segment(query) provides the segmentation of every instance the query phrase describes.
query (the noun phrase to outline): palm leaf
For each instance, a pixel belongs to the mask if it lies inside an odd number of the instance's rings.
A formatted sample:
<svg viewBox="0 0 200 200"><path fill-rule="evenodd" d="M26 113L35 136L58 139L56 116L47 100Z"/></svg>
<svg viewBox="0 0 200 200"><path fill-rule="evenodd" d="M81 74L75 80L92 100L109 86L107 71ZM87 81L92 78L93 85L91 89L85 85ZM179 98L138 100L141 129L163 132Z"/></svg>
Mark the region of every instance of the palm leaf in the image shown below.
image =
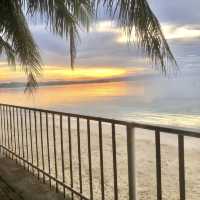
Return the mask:
<svg viewBox="0 0 200 200"><path fill-rule="evenodd" d="M27 84L30 85L35 86L36 79L40 72L41 68L41 61L39 52L27 24L21 8L21 4L17 1L9 0L2 0L0 3L0 10L1 8L0 17L0 28L2 35L2 41L5 41L4 46L8 59L12 58L13 64L16 59L20 64L22 69L27 75L27 77L32 77L32 79L27 78ZM28 82L34 79L35 80L31 83ZM1 45L3 44L1 41Z"/></svg>
<svg viewBox="0 0 200 200"><path fill-rule="evenodd" d="M127 35L131 37L133 29L135 29L135 34L137 41L138 47L144 50L146 56L150 58L155 66L161 66L162 72L166 73L169 70L167 69L169 62L174 66L177 66L177 63L164 36L159 22L154 14L151 9L146 0L104 0L103 3L103 7L108 11L109 15L116 19ZM102 1L100 0L96 0L95 4L98 6Z"/></svg>
<svg viewBox="0 0 200 200"><path fill-rule="evenodd" d="M77 1L71 0L39 0L35 1L31 0L22 1L21 2L27 10L27 14L31 17L39 15L40 16L40 20L48 26L52 32L68 39L69 37L71 63L71 67L73 68L74 62L76 55L76 46L75 44L78 37L78 31L79 27L84 27L87 31L90 23L90 19L93 13L90 0L75 0Z"/></svg>
<svg viewBox="0 0 200 200"><path fill-rule="evenodd" d="M10 42L6 41L0 36L0 55L4 53L6 55L7 59L9 65L11 65L15 66L15 52L12 48L12 46L8 43Z"/></svg>

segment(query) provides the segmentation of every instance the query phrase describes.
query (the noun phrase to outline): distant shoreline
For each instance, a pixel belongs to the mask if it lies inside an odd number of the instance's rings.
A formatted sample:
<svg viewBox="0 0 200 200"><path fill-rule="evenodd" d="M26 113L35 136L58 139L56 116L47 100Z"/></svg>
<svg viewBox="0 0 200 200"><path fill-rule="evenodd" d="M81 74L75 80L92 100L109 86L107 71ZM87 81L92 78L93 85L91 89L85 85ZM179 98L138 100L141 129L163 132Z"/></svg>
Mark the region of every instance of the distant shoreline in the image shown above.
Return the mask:
<svg viewBox="0 0 200 200"><path fill-rule="evenodd" d="M117 77L113 78L100 79L84 80L79 80L61 81L60 80L54 81L42 82L38 82L38 86L55 86L68 85L85 84L105 83L117 82L128 81L135 81L144 77L148 77L145 75L141 75L140 77L132 76ZM24 82L10 82L8 83L0 83L0 88L22 88L26 86L26 83Z"/></svg>

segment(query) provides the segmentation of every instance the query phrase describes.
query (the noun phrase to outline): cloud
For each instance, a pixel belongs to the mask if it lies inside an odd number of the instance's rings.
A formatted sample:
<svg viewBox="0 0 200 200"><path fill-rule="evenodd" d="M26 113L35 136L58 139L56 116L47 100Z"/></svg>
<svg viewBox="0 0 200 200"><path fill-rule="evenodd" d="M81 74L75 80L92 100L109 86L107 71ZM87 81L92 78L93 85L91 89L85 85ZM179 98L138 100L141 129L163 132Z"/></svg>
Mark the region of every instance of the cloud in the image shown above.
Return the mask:
<svg viewBox="0 0 200 200"><path fill-rule="evenodd" d="M200 14L199 10L200 6L200 1L196 0L171 0L167 1L153 0L149 0L150 7L151 7L156 15L162 23L166 23L183 25L190 24L199 24L200 20Z"/></svg>
<svg viewBox="0 0 200 200"><path fill-rule="evenodd" d="M195 27L191 26L183 26L167 25L163 25L162 28L163 26L163 31L165 35L166 38L169 39L189 39L196 38L200 37L200 29L195 29Z"/></svg>
<svg viewBox="0 0 200 200"><path fill-rule="evenodd" d="M161 24L162 28L164 34L166 39L170 40L175 39L181 39L196 38L200 37L200 26L188 25L183 26L179 25L169 24ZM107 33L113 33L115 36L115 40L113 41L120 43L128 43L126 42L130 39L129 38L127 35L121 28L117 27L116 23L115 23L111 21L100 21L95 27L94 32ZM134 29L133 29L130 40L132 42L136 42L135 33Z"/></svg>
<svg viewBox="0 0 200 200"><path fill-rule="evenodd" d="M106 20L107 21L100 21L93 27L89 33L81 32L80 36L82 41L78 41L77 46L77 55L76 64L79 66L113 66L118 67L135 66L143 66L145 60L139 51L134 48L127 45L127 43L121 44L117 41L123 33L116 25L110 21ZM35 39L41 51L42 57L45 65L70 65L69 52L69 47L67 41L56 36L46 30L44 26L38 25L32 25L31 29Z"/></svg>
<svg viewBox="0 0 200 200"><path fill-rule="evenodd" d="M76 65L89 67L98 66L132 67L145 66L149 66L149 65L142 52L138 50L136 46L127 44L127 37L119 27L113 22L102 12L101 19L96 25L94 25L89 33L82 32L80 33L81 41L78 42ZM182 64L184 59L186 60L189 55L199 56L198 54L200 46L199 44L200 32L200 15L199 11L200 5L200 1L194 0L189 1L187 0L163 1L153 0L149 0L150 5L161 23L163 31L167 39L168 39L173 52L178 61L181 60ZM41 51L44 64L49 65L64 65L69 66L70 64L68 43L66 40L56 36L51 33L41 24L36 25L32 23L31 26L31 30ZM131 41L135 41L134 32L133 32Z"/></svg>

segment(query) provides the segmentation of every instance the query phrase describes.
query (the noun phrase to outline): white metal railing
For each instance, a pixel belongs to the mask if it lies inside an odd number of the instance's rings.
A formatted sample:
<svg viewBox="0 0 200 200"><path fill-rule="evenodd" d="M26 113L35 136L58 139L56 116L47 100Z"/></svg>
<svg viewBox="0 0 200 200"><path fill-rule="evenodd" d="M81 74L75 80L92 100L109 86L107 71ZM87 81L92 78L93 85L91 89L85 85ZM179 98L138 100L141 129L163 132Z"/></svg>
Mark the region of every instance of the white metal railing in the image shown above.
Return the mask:
<svg viewBox="0 0 200 200"><path fill-rule="evenodd" d="M170 128L124 121L104 118L81 115L54 111L10 105L0 104L0 151L8 157L16 160L21 165L34 174L45 183L49 184L51 188L55 188L57 192L62 191L65 197L84 199L88 200L95 199L106 199L105 176L105 158L104 139L105 135L104 126L111 128L111 135L112 157L111 161L113 178L112 182L113 186L113 194L111 198L116 200L120 199L119 194L119 175L117 157L117 147L116 138L118 134L116 131L117 126L123 126L126 130L127 144L127 174L128 198L131 200L137 200L136 192L135 167L135 128L140 128L154 131L155 143L156 150L155 154L156 162L156 174L157 196L158 200L162 200L162 184L161 161L161 156L160 133L167 133L177 135L178 139L179 178L180 196L181 200L185 200L185 181L184 136L200 138L200 133L196 132ZM94 181L95 170L93 166L95 164L92 159L92 154L95 153L91 145L93 135L98 138L98 144L94 144L98 146L99 166L100 173L99 180L100 182L99 187L100 195L97 197L95 196L97 192L94 188ZM85 129L85 134L81 133L83 124ZM75 151L77 159L75 167L74 160ZM87 173L88 181L83 181ZM91 127L92 122L96 124L95 128ZM83 187L88 187L84 192ZM75 188L75 182L79 186ZM83 140L87 142L82 145ZM86 161L88 168L85 168ZM76 142L73 142L74 138L76 138ZM66 164L68 167L66 171ZM75 130L76 134L72 131Z"/></svg>

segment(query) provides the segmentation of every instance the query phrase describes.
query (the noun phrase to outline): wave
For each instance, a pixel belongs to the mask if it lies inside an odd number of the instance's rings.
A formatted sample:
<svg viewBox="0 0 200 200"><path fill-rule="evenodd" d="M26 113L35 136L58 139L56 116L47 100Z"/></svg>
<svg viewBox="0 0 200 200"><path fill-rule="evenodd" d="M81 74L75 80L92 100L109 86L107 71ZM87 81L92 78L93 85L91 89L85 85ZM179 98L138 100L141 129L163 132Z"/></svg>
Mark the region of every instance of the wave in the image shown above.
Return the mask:
<svg viewBox="0 0 200 200"><path fill-rule="evenodd" d="M141 112L139 113L135 112L133 113L129 113L128 116L128 120L143 123L153 124L155 125L168 126L178 128L176 127L180 128L196 130L200 131L200 115L196 114L182 114L164 113L145 112ZM127 120L127 116L126 114L126 118Z"/></svg>

